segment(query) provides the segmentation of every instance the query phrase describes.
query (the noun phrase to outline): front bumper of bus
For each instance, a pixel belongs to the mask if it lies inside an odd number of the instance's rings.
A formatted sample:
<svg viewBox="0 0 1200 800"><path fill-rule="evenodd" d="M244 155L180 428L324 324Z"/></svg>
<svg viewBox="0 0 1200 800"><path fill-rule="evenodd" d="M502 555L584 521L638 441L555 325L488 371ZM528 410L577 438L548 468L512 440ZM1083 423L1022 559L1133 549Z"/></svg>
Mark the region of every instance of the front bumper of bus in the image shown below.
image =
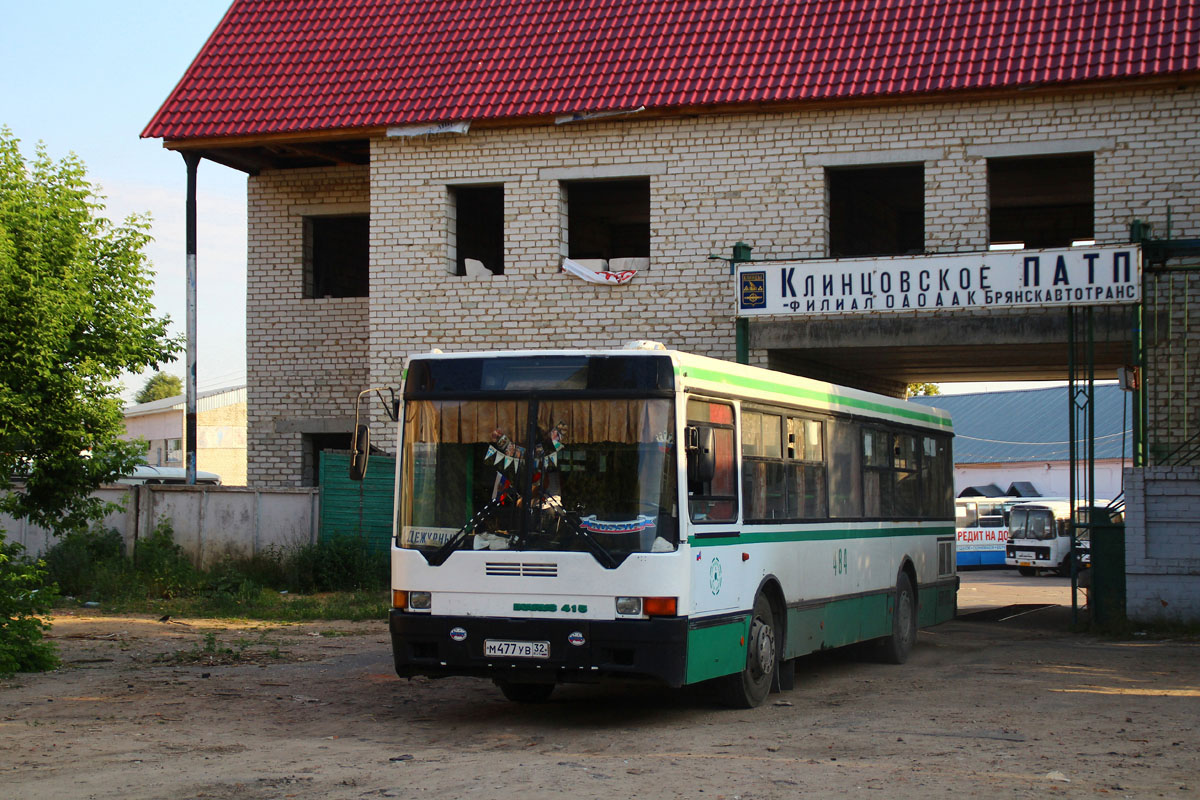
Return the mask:
<svg viewBox="0 0 1200 800"><path fill-rule="evenodd" d="M1006 566L1019 566L1045 568L1056 566L1050 562L1051 553L1050 548L1045 546L1025 545L1015 546L1010 544L1006 546L1005 562Z"/></svg>
<svg viewBox="0 0 1200 800"><path fill-rule="evenodd" d="M390 629L396 672L401 677L426 676L430 677L471 676L518 682L596 682L603 678L647 679L675 687L684 685L688 625L686 617L667 617L638 620L590 620L439 616L392 610L390 617ZM532 643L548 642L548 658L517 658L488 656L484 653L486 641Z"/></svg>

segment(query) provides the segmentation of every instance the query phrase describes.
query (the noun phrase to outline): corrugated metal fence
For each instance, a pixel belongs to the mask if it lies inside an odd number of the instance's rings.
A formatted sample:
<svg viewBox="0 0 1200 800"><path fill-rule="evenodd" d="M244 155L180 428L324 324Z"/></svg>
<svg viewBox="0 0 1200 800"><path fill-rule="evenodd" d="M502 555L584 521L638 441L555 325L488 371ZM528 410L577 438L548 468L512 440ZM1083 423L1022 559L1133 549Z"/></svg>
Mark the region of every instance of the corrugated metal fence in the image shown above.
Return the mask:
<svg viewBox="0 0 1200 800"><path fill-rule="evenodd" d="M391 545L395 467L395 458L378 455L370 455L366 479L360 482L349 479L349 454L322 451L320 463L321 508L320 513L320 538L324 540L343 537L363 537L374 552L389 552Z"/></svg>

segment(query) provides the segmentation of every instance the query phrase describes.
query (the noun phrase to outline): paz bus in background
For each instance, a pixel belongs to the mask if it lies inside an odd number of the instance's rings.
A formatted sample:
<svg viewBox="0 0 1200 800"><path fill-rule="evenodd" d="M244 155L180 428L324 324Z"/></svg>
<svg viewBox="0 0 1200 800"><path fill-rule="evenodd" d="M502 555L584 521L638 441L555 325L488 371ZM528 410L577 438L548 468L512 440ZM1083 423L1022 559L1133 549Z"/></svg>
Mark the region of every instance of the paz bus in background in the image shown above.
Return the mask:
<svg viewBox="0 0 1200 800"><path fill-rule="evenodd" d="M399 439L390 626L396 672L401 676L476 676L492 679L510 700L544 701L558 682L594 682L607 678L651 680L673 687L709 681L730 706L756 707L771 689L791 688L794 658L817 650L875 639L884 660L904 662L920 627L951 619L956 611L951 422L944 412L852 389L634 342L622 350L430 354L411 357L395 412ZM351 471L360 474L369 449L365 427L356 425Z"/></svg>
<svg viewBox="0 0 1200 800"><path fill-rule="evenodd" d="M1072 561L1072 529L1076 534L1076 552L1080 569L1091 567L1090 530L1087 525L1071 526L1070 521L1070 501L1043 499L1023 502L1010 508L1009 542L1006 546L1006 565L1017 567L1021 575L1032 576L1045 569L1062 576L1070 576ZM1123 519L1123 511L1112 508L1109 500L1098 500L1093 507L1078 503L1075 517L1082 522L1091 518L1120 523Z"/></svg>

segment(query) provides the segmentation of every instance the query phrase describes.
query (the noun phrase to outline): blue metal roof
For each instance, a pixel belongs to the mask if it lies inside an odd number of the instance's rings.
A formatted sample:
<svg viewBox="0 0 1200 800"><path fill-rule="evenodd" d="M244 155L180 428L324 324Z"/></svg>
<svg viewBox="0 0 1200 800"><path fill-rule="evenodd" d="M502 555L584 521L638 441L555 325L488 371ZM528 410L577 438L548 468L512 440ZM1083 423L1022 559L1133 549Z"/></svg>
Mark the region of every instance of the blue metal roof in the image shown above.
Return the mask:
<svg viewBox="0 0 1200 800"><path fill-rule="evenodd" d="M952 414L955 433L954 446L955 462L959 464L1070 460L1068 386L1050 388L983 393L913 397L909 402L940 408ZM1115 383L1095 386L1095 455L1097 459L1112 458L1131 457L1131 440L1130 393L1124 392Z"/></svg>

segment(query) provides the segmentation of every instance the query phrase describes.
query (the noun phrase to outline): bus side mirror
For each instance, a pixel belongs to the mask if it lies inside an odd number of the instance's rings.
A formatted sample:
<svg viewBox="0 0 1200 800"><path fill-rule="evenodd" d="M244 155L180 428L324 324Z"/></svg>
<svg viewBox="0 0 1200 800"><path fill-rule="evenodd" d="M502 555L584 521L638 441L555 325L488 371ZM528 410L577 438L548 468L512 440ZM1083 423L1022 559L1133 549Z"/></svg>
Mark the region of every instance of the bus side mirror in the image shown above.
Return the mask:
<svg viewBox="0 0 1200 800"><path fill-rule="evenodd" d="M351 444L351 457L349 469L349 476L351 480L362 481L366 475L370 444L369 426L365 425L356 425Z"/></svg>
<svg viewBox="0 0 1200 800"><path fill-rule="evenodd" d="M711 482L715 474L716 469L714 449L714 436L713 429L708 427L689 426L686 431L687 475L689 484L702 484Z"/></svg>

